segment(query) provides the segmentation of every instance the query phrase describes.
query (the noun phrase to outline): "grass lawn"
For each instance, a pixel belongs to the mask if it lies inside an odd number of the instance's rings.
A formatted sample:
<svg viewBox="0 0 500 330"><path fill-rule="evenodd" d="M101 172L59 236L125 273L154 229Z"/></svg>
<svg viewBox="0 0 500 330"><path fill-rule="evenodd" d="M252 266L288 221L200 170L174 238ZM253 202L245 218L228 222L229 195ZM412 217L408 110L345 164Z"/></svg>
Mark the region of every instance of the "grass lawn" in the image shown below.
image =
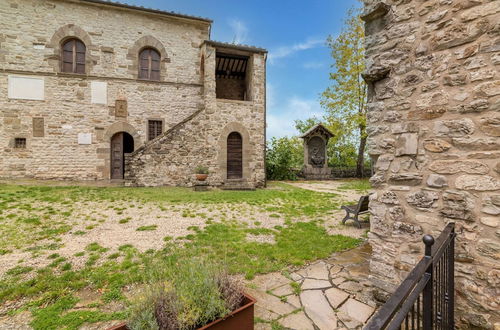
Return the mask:
<svg viewBox="0 0 500 330"><path fill-rule="evenodd" d="M354 247L360 242L359 238L328 234L325 223L340 206L337 194L316 192L297 188L283 183L271 183L267 189L252 191L215 191L199 193L183 188L109 188L0 185L0 264L5 270L0 276L0 307L15 301L17 308L9 310L11 316L27 310L32 314L31 326L36 329L76 329L83 324L109 320L126 319L129 301L135 287L147 282L149 271L171 263L172 258L204 255L208 258L222 262L232 274L241 274L249 279L257 274L285 270L290 267L328 256L334 252ZM82 292L90 292L92 302L83 304ZM357 184L342 189L358 189L361 185Z"/></svg>
<svg viewBox="0 0 500 330"><path fill-rule="evenodd" d="M342 190L352 190L356 191L360 193L367 193L371 188L371 186L368 178L364 179L352 179L348 180L337 189Z"/></svg>

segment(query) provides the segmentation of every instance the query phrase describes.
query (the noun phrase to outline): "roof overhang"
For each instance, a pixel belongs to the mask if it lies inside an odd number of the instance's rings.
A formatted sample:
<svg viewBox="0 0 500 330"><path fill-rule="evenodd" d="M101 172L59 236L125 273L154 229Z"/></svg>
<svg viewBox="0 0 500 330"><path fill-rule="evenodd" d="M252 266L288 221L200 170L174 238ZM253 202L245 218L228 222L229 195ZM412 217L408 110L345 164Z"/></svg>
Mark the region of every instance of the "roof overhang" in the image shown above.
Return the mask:
<svg viewBox="0 0 500 330"><path fill-rule="evenodd" d="M311 136L319 133L319 134L323 135L329 139L330 138L334 137L335 135L323 125L321 124L317 124L311 128L302 135L301 134L300 138L307 138Z"/></svg>
<svg viewBox="0 0 500 330"><path fill-rule="evenodd" d="M210 40L205 40L204 44L209 45L215 48L219 49L223 49L241 51L250 53L254 53L267 54L268 51L265 49L247 45L242 45L227 43Z"/></svg>
<svg viewBox="0 0 500 330"><path fill-rule="evenodd" d="M63 0L65 1L69 1L85 3L105 6L119 8L127 10L139 11L140 12L158 15L171 18L176 18L190 21L198 23L202 23L210 26L213 22L211 19L194 16L186 15L174 12L167 11L156 9L148 8L140 6L136 6L128 4L115 1L101 0Z"/></svg>

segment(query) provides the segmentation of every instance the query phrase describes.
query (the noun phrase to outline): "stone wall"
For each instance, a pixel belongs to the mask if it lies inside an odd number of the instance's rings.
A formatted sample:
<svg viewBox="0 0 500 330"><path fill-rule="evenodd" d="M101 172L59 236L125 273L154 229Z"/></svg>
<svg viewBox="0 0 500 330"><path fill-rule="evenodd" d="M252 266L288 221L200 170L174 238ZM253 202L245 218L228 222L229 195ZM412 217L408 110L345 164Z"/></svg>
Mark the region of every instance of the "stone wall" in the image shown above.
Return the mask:
<svg viewBox="0 0 500 330"><path fill-rule="evenodd" d="M500 270L500 117L500 1L482 0L388 0L384 2L376 0L365 0L367 70L364 76L369 85L369 150L376 163L376 172L371 181L376 190L370 201L371 227L369 239L374 251L371 262L371 277L375 286L386 291L393 291L423 254L422 234L427 233L438 235L448 222L455 222L458 234L456 246L456 281L457 321L460 328L498 328L500 320L499 282Z"/></svg>
<svg viewBox="0 0 500 330"><path fill-rule="evenodd" d="M228 184L226 172L227 160L226 152L227 148L226 142L229 134L236 131L242 135L243 141L243 178L238 185L243 188L263 187L265 183L264 151L265 147L265 70L266 54L258 52L251 54L252 66L247 73L250 77L252 96L251 101L240 101L216 98L215 57L216 48L205 44L202 50L205 59L204 92L205 105L185 122L181 123L133 153L127 160L127 167L126 177L127 185L137 186L176 185L192 185L195 181L194 169L198 166L205 166L209 168L209 174L208 182L212 185L219 186ZM221 49L216 50L231 54L235 49Z"/></svg>
<svg viewBox="0 0 500 330"><path fill-rule="evenodd" d="M218 98L238 100L245 100L246 92L246 84L245 80L233 79L217 78L216 94Z"/></svg>

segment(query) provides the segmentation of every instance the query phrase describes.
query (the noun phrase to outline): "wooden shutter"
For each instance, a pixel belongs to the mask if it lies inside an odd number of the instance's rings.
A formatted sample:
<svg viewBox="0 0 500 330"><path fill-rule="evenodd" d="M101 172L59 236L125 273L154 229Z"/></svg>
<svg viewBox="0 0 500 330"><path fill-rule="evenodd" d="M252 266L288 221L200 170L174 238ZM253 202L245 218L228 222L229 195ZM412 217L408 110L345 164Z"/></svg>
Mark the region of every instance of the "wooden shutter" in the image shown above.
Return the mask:
<svg viewBox="0 0 500 330"><path fill-rule="evenodd" d="M140 53L139 74L139 78L142 79L149 79L149 49L145 49Z"/></svg>
<svg viewBox="0 0 500 330"><path fill-rule="evenodd" d="M161 57L159 53L151 48L150 52L151 64L151 70L150 79L153 80L160 80L160 61Z"/></svg>
<svg viewBox="0 0 500 330"><path fill-rule="evenodd" d="M139 56L139 78L141 79L156 80L160 80L161 58L160 54L155 50L151 48L147 48L142 50Z"/></svg>
<svg viewBox="0 0 500 330"><path fill-rule="evenodd" d="M61 69L63 72L74 73L78 73L85 74L85 65L86 47L84 43L77 39L70 39L63 44L62 51L62 64Z"/></svg>
<svg viewBox="0 0 500 330"><path fill-rule="evenodd" d="M79 40L75 40L75 72L78 73L84 74L85 72L85 60L86 48L84 44Z"/></svg>
<svg viewBox="0 0 500 330"><path fill-rule="evenodd" d="M163 122L160 120L149 120L148 123L148 140L152 140L163 133Z"/></svg>
<svg viewBox="0 0 500 330"><path fill-rule="evenodd" d="M74 40L69 40L63 45L62 66L62 71L65 72L73 72L73 50Z"/></svg>
<svg viewBox="0 0 500 330"><path fill-rule="evenodd" d="M236 132L232 132L228 137L227 142L227 179L238 179L242 178L242 162L243 158L242 151L242 138L240 134Z"/></svg>

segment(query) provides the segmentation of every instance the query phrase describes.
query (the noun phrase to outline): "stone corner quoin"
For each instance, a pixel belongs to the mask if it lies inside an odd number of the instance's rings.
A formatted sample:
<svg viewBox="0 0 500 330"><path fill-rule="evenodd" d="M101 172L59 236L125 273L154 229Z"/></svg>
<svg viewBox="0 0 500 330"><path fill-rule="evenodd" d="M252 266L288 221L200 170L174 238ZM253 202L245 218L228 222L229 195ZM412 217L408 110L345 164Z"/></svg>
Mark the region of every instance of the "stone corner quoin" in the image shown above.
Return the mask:
<svg viewBox="0 0 500 330"><path fill-rule="evenodd" d="M457 320L462 327L492 328L500 322L498 303L498 289L500 246L500 96L500 2L485 0L432 0L428 1L364 0L365 6L363 16L366 26L367 71L364 76L369 86L368 114L369 152L375 163L375 173L371 180L375 190L370 202L371 218L371 231L369 239L374 251L370 264L371 277L374 285L380 290L391 291L399 284L423 254L422 233L438 235L448 222L455 222L457 227L456 259Z"/></svg>

